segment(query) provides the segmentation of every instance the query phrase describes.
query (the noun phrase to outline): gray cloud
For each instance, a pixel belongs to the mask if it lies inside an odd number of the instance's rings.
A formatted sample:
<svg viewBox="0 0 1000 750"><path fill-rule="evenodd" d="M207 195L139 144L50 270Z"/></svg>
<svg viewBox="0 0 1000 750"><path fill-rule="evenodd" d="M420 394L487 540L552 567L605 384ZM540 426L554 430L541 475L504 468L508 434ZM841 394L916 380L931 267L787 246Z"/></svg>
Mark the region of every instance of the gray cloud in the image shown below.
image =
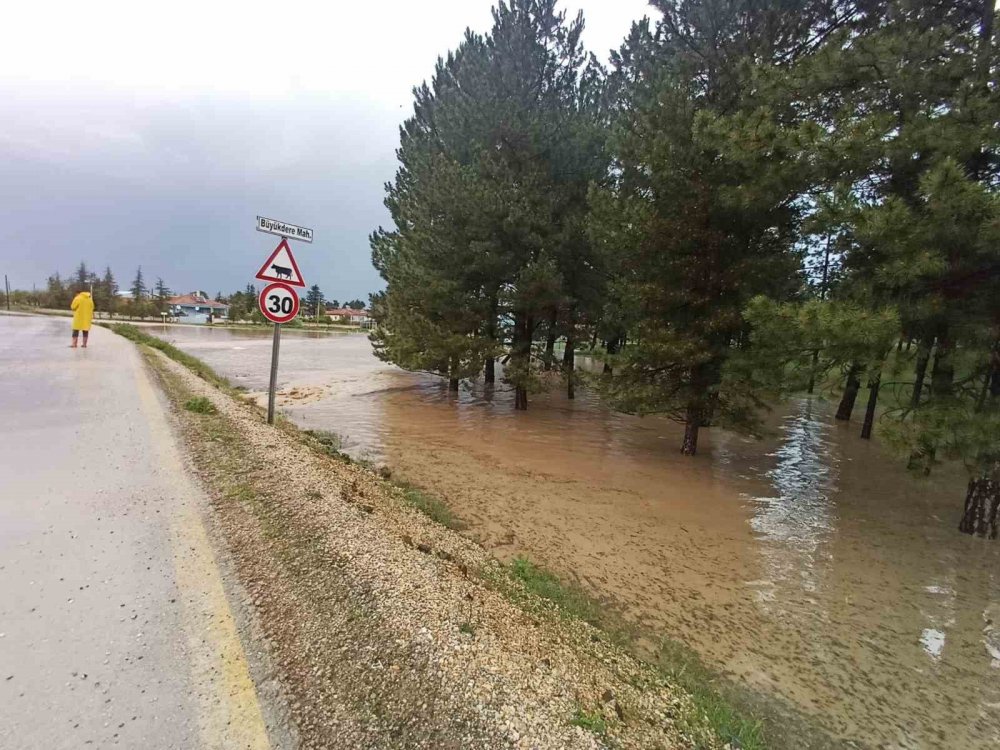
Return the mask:
<svg viewBox="0 0 1000 750"><path fill-rule="evenodd" d="M175 290L229 291L244 286L277 240L253 230L257 213L313 227L317 236L314 245L294 244L306 280L320 284L330 297L365 295L381 283L370 263L366 236L389 219L382 205L383 183L394 175L398 125L407 110L355 97L323 98L316 94L287 101L250 101L205 95L178 100L147 100L112 90L72 91L52 87L33 91L0 89L0 160L4 165L0 188L0 240L4 269L18 287L42 282L55 269L65 273L82 259L99 268L110 265L123 285L141 264L148 277L162 276Z"/></svg>
<svg viewBox="0 0 1000 750"><path fill-rule="evenodd" d="M314 228L314 245L294 244L306 281L319 284L330 298L362 297L382 285L370 262L368 234L390 220L382 204L384 183L393 177L399 124L411 112L410 88L431 74L435 58L458 44L467 23L482 31L488 27L491 0L441 0L428 6L399 1L345 6L293 0L281 11L297 21L294 40L277 37L257 22L273 5L252 2L237 14L192 0L182 0L164 16L124 1L119 9L82 7L55 28L41 5L24 2L13 8L12 26L22 30L0 47L0 268L19 289L43 284L50 272L69 273L81 259L101 270L109 264L124 288L140 264L149 280L161 277L175 290L233 291L246 285L277 239L254 231L254 217L259 214ZM572 16L582 6L589 22L583 39L601 58L624 37L632 20L646 12L645 0L568 0L563 5Z"/></svg>

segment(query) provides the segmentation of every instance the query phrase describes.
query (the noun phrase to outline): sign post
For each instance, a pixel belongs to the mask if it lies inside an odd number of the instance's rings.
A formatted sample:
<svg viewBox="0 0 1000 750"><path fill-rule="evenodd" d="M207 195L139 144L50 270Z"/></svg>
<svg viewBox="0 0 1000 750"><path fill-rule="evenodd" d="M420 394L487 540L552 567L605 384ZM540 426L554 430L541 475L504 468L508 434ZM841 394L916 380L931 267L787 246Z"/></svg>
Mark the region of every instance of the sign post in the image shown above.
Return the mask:
<svg viewBox="0 0 1000 750"><path fill-rule="evenodd" d="M255 276L258 280L269 282L260 292L258 303L262 314L274 324L274 328L268 397L267 424L274 424L275 403L280 344L281 325L294 319L299 314L300 300L295 288L306 286L288 243L289 238L311 243L313 239L313 230L283 222L258 216L256 229L260 231L281 236L281 241L261 267Z"/></svg>
<svg viewBox="0 0 1000 750"><path fill-rule="evenodd" d="M267 420L268 424L273 424L279 355L281 325L292 320L299 314L300 302L298 294L287 282L275 282L268 285L261 290L259 297L259 307L263 315L274 323L274 331L272 347L272 356L269 383Z"/></svg>
<svg viewBox="0 0 1000 750"><path fill-rule="evenodd" d="M272 349L272 355L269 384L267 415L267 424L273 425L274 421L275 402L280 342L281 324L275 323L274 325Z"/></svg>

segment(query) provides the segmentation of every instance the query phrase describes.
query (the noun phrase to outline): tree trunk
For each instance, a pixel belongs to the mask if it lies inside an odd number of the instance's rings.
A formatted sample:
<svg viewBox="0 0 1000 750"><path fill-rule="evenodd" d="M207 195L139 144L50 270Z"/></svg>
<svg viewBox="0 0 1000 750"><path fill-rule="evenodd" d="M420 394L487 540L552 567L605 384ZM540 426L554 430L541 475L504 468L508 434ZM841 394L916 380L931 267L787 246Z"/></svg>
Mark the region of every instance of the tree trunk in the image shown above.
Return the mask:
<svg viewBox="0 0 1000 750"><path fill-rule="evenodd" d="M689 405L687 409L684 436L681 449L682 455L694 456L697 452L697 446L700 424L700 411L696 405Z"/></svg>
<svg viewBox="0 0 1000 750"><path fill-rule="evenodd" d="M994 347L991 358L991 373L988 380L988 387L989 393L992 398L1000 399L1000 341Z"/></svg>
<svg viewBox="0 0 1000 750"><path fill-rule="evenodd" d="M954 345L946 332L938 338L931 377L931 392L934 397L946 397L952 395L954 379L954 363L952 357Z"/></svg>
<svg viewBox="0 0 1000 750"><path fill-rule="evenodd" d="M934 337L926 337L920 339L916 363L914 388L911 397L911 408L917 408L920 404L923 390L926 379L926 372L934 342ZM929 474L932 462L928 459L931 454L928 447L923 446L911 452L908 461L907 468L914 471L922 468L924 475Z"/></svg>
<svg viewBox="0 0 1000 750"><path fill-rule="evenodd" d="M528 397L526 388L518 384L515 388L515 410L527 410L528 406Z"/></svg>
<svg viewBox="0 0 1000 750"><path fill-rule="evenodd" d="M571 338L567 338L566 345L563 357L563 369L567 379L567 398L571 400L575 398L575 343Z"/></svg>
<svg viewBox="0 0 1000 750"><path fill-rule="evenodd" d="M530 371L531 350L533 322L527 314L522 313L517 316L515 323L515 331L511 364L515 382L515 410L528 410L528 396L526 381Z"/></svg>
<svg viewBox="0 0 1000 750"><path fill-rule="evenodd" d="M811 370L807 388L807 394L813 394L815 386L815 379L816 369L818 362L819 354L819 350L813 350Z"/></svg>
<svg viewBox="0 0 1000 750"><path fill-rule="evenodd" d="M1000 340L998 340L991 349L987 363L985 376L976 403L976 413L980 412L986 407L988 400L1000 398Z"/></svg>
<svg viewBox="0 0 1000 750"><path fill-rule="evenodd" d="M977 395L975 412L981 412L987 402L987 397L990 392L990 387L993 376L993 372L987 372L985 376L978 397Z"/></svg>
<svg viewBox="0 0 1000 750"><path fill-rule="evenodd" d="M498 302L495 296L491 298L491 314L489 322L487 326L487 335L492 343L496 344L497 336L497 326ZM490 386L494 385L496 380L495 367L495 358L491 356L486 359L484 366L484 383Z"/></svg>
<svg viewBox="0 0 1000 750"><path fill-rule="evenodd" d="M453 393L457 393L459 389L459 378L458 376L460 367L459 358L454 356L449 363L449 381L448 390Z"/></svg>
<svg viewBox="0 0 1000 750"><path fill-rule="evenodd" d="M605 346L607 355L611 356L617 353L617 338L609 338L606 342ZM608 375L613 374L613 369L609 362L605 360L603 368L603 373Z"/></svg>
<svg viewBox="0 0 1000 750"><path fill-rule="evenodd" d="M880 373L870 380L868 385L869 391L869 396L861 434L861 438L866 440L871 438L880 386L881 373Z"/></svg>
<svg viewBox="0 0 1000 750"><path fill-rule="evenodd" d="M835 417L837 420L846 421L851 419L852 414L856 399L861 386L858 375L861 368L858 364L853 364L848 373L844 392Z"/></svg>
<svg viewBox="0 0 1000 750"><path fill-rule="evenodd" d="M546 341L545 355L544 359L543 368L546 371L551 371L554 363L554 349L556 337L557 311L553 310L550 316Z"/></svg>
<svg viewBox="0 0 1000 750"><path fill-rule="evenodd" d="M915 367L915 379L911 399L911 407L914 408L918 407L921 399L931 347L934 341L922 338L920 342Z"/></svg>
<svg viewBox="0 0 1000 750"><path fill-rule="evenodd" d="M985 474L969 481L963 516L959 526L959 531L963 533L996 539L998 535L998 509L1000 509L1000 484L994 475Z"/></svg>
<svg viewBox="0 0 1000 750"><path fill-rule="evenodd" d="M937 337L932 369L930 389L932 398L948 398L953 394L954 376L954 366L953 357L954 343L950 338L947 325L945 325ZM912 468L923 464L923 473L928 476L936 459L936 448L932 445L924 445L916 452L916 456L911 455L909 464Z"/></svg>

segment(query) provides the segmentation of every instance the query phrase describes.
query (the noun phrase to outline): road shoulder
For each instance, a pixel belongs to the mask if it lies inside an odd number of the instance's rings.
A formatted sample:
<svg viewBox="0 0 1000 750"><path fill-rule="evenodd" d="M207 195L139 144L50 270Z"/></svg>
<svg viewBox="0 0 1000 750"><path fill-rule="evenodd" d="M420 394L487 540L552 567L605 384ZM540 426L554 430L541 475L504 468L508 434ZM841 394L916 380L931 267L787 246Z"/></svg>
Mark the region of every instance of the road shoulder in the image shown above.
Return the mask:
<svg viewBox="0 0 1000 750"><path fill-rule="evenodd" d="M470 541L415 512L375 473L318 453L290 428L283 430L264 426L255 407L223 392L157 353L147 353L177 411L193 460L211 495L212 511L273 652L303 747L599 747L610 741L623 748L721 747L687 694L665 683L655 670L633 659L586 623L569 621L523 592L518 606L489 582L502 567ZM194 398L211 404L198 415L182 408Z"/></svg>

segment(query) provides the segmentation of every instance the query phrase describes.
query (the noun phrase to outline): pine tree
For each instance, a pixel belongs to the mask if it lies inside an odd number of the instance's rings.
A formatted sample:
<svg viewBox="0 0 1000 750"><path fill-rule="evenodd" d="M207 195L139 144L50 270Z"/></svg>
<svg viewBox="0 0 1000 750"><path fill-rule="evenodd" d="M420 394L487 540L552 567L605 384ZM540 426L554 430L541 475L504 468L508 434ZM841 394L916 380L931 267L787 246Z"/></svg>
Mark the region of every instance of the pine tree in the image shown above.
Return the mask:
<svg viewBox="0 0 1000 750"><path fill-rule="evenodd" d="M145 284L141 266L139 266L136 271L136 275L131 285L130 290L132 296L132 300L128 308L130 317L139 317L140 319L146 316L148 309L147 300L149 295L149 291Z"/></svg>
<svg viewBox="0 0 1000 750"><path fill-rule="evenodd" d="M828 221L822 231L835 232L848 242L844 263L845 278L840 293L869 300L870 305L894 301L902 315L903 339L917 341L912 405L918 405L923 395L927 366L936 341L948 341L934 312L934 296L922 294L919 277L926 272L920 251L888 246L882 238L877 247L855 232L861 226L875 227L885 218L920 203L920 184L926 171L949 156L965 164L979 163L978 170L989 164L982 144L989 142L993 123L976 77L980 61L983 13L993 6L983 3L957 4L916 3L903 0L885 3L869 16L861 16L852 31L818 57L809 73L827 88L821 100L829 104L826 125L840 159L841 187L831 205L817 216ZM874 362L867 375L870 391L862 434L870 437L881 376L881 362ZM849 419L863 369L859 362L848 367L848 384L837 418ZM913 272L888 278L878 272L890 264Z"/></svg>
<svg viewBox="0 0 1000 750"><path fill-rule="evenodd" d="M821 232L834 233L842 247L842 273L825 308L804 308L784 321L800 333L783 333L775 315L748 312L763 342L809 340L817 349L818 370L840 366L848 372L848 386L837 417L846 418L864 376L870 388L861 437L871 437L883 372L889 372L896 383L905 383L904 369L913 368L911 392L902 405L884 412L885 437L909 457L910 467L927 472L941 460L960 459L971 471L961 531L995 535L1000 496L1000 405L996 399L998 380L1000 224L997 197L1000 105L989 87L998 65L992 2L956 4L899 1L886 3L817 56L807 73L818 81L828 137L820 152L838 156L841 182L820 200L814 223ZM894 336L872 335L871 316L891 311L897 316L903 339L917 343L912 353L898 345L890 358ZM801 351L790 360L772 350L771 370L782 373L794 372L802 361ZM817 328L817 321L832 315L841 321L842 331ZM833 314L848 305L856 306L855 319Z"/></svg>
<svg viewBox="0 0 1000 750"><path fill-rule="evenodd" d="M48 276L47 282L44 306L54 309L61 309L69 306L70 302L70 297L69 290L58 272Z"/></svg>
<svg viewBox="0 0 1000 750"><path fill-rule="evenodd" d="M106 266L104 274L94 285L95 307L111 316L117 311L117 304L118 286L110 267Z"/></svg>
<svg viewBox="0 0 1000 750"><path fill-rule="evenodd" d="M140 265L137 269L136 275L130 288L132 296L134 302L139 303L147 297L148 293L148 289L145 284L141 266Z"/></svg>
<svg viewBox="0 0 1000 750"><path fill-rule="evenodd" d="M163 280L164 279L158 277L154 286L154 295L157 301L162 303L171 297L173 293Z"/></svg>
<svg viewBox="0 0 1000 750"><path fill-rule="evenodd" d="M450 388L483 370L490 381L493 360L504 344L511 348L505 376L515 387L517 409L526 408L529 388L534 384L532 344L544 323L568 305L560 261L572 255L573 242L586 243L582 229L587 183L599 170L591 149L576 148L594 135L580 125L581 77L586 61L580 43L582 16L570 22L555 10L555 0L516 0L496 6L491 33L484 38L468 32L458 50L439 61L432 83L416 89L414 115L403 125L399 155L401 166L385 200L396 226L394 231L381 230L372 236L373 261L387 282L387 290L373 298L373 313L379 325L372 335L378 355L405 367L429 370L448 377Z"/></svg>
<svg viewBox="0 0 1000 750"><path fill-rule="evenodd" d="M162 278L157 277L156 281L152 290L151 295L153 304L152 306L157 314L162 314L167 310L168 300L173 294Z"/></svg>
<svg viewBox="0 0 1000 750"><path fill-rule="evenodd" d="M823 132L764 86L755 86L757 65L779 70L810 51L816 29L826 22L825 10L810 3L717 1L708 3L654 2L665 16L654 29L640 23L615 59L612 83L620 111L613 140L617 178L611 190L595 199L594 229L610 253L621 253L614 298L634 343L617 355L613 375L605 381L604 392L619 409L640 414L662 413L686 424L681 452L695 454L700 427L714 423L752 431L758 402L753 383L726 374L730 356L749 342L743 310L756 294L785 300L798 290L799 257L795 247L804 208L798 199L816 180L812 151Z"/></svg>
<svg viewBox="0 0 1000 750"><path fill-rule="evenodd" d="M74 273L72 287L74 292L89 291L93 279L93 275L88 269L85 262L81 261Z"/></svg>
<svg viewBox="0 0 1000 750"><path fill-rule="evenodd" d="M249 318L252 307L258 304L257 298L248 296L246 290L239 290L228 296L219 298L219 301L223 302L229 305L228 319L232 321L239 321Z"/></svg>
<svg viewBox="0 0 1000 750"><path fill-rule="evenodd" d="M324 298L319 285L313 285L309 290L306 297L306 304L309 315L319 320L324 301Z"/></svg>

